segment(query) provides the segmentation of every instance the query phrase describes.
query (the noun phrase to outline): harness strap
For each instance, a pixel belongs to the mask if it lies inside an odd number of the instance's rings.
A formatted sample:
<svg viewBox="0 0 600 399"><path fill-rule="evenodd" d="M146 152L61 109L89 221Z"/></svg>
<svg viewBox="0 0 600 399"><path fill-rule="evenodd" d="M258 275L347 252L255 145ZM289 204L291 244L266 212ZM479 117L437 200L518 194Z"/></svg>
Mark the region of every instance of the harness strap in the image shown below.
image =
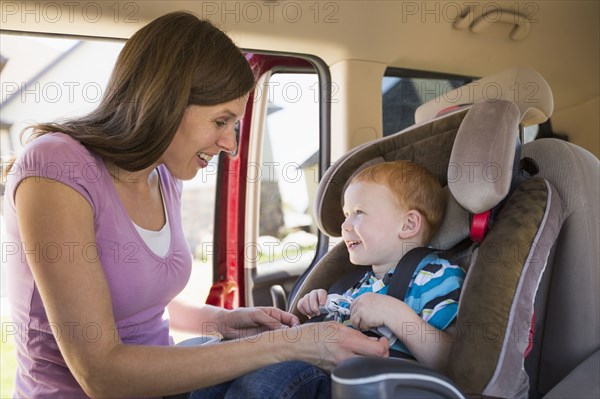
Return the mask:
<svg viewBox="0 0 600 399"><path fill-rule="evenodd" d="M357 282L361 280L370 269L371 268L366 267L362 267L344 274L341 278L332 285L328 291L328 294L341 294L345 293L348 289L352 288Z"/></svg>
<svg viewBox="0 0 600 399"><path fill-rule="evenodd" d="M388 287L387 295L403 301L405 299L408 286L415 271L425 257L437 251L436 249L425 247L416 247L407 252L400 261L391 277Z"/></svg>

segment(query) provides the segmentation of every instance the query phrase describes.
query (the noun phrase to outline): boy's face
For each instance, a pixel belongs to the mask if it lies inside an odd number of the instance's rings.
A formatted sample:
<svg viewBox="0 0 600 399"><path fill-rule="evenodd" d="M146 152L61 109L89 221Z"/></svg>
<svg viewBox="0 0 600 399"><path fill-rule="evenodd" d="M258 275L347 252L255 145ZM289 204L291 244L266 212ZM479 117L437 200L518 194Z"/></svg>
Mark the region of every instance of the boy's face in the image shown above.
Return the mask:
<svg viewBox="0 0 600 399"><path fill-rule="evenodd" d="M386 272L396 266L400 259L407 250L403 247L406 243L401 240L400 233L405 221L406 210L402 210L388 188L381 184L369 182L356 182L350 184L344 194L344 203L343 210L346 218L342 226L342 236L347 246L352 264L372 265L374 273L381 273Z"/></svg>

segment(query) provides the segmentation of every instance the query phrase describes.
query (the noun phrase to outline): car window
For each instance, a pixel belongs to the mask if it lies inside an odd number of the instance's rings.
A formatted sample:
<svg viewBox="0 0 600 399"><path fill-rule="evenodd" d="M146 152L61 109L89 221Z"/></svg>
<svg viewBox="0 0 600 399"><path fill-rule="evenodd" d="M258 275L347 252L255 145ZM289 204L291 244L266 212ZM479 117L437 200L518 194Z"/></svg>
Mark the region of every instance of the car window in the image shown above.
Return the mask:
<svg viewBox="0 0 600 399"><path fill-rule="evenodd" d="M71 117L80 116L92 111L99 103L106 88L111 70L125 41L67 39L50 37L4 34L0 35L0 54L2 58L0 107L2 111L0 118L0 135L2 166L22 148L20 136L21 130L32 123L55 121ZM198 173L195 179L183 182L182 211L184 235L194 256L191 280L178 298L184 301L199 304L204 302L212 281L212 265L206 249L212 247L216 192L217 160L213 159L207 168ZM6 299L5 270L2 266L1 291L2 301ZM4 219L0 211L0 222L4 230Z"/></svg>
<svg viewBox="0 0 600 399"><path fill-rule="evenodd" d="M471 78L461 77L443 77L439 76L429 77L424 77L422 72L401 71L393 70L387 70L382 82L383 108L382 112L383 116L383 135L386 136L396 133L415 123L414 115L417 108L422 104L446 93L471 81Z"/></svg>
<svg viewBox="0 0 600 399"><path fill-rule="evenodd" d="M464 77L421 77L424 72L412 71L413 77L410 71L402 72L392 69L386 73L382 81L383 111L383 135L387 136L398 132L414 124L415 120L414 116L417 108L422 104L443 95L448 92L470 82L472 79ZM539 134L540 128L537 124L523 128L522 143L527 143L541 137ZM551 137L565 138L561 136L544 136Z"/></svg>
<svg viewBox="0 0 600 399"><path fill-rule="evenodd" d="M319 115L318 78L316 73L290 73L280 72L272 75L269 80L269 96L263 135L261 165L253 165L260 178L259 255L258 264L267 264L283 260L289 262L298 262L302 259L309 264L315 254L317 239L317 230L312 213L314 196L318 182Z"/></svg>

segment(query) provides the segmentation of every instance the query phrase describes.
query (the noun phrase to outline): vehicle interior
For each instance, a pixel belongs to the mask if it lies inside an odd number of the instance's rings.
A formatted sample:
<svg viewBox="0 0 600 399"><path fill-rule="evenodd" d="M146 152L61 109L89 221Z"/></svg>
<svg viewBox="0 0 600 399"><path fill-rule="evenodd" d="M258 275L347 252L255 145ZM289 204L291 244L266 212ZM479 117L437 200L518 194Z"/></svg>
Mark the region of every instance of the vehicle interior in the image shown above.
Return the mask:
<svg viewBox="0 0 600 399"><path fill-rule="evenodd" d="M473 353L474 343L458 340L451 353L457 367L447 377L397 359L356 359L334 370L334 397L463 397L474 394L495 397L600 397L600 348L600 206L599 199L600 163L600 2L596 1L309 1L120 1L106 2L1 1L1 70L0 127L3 159L19 149L19 132L30 119L62 117L94 107L123 41L148 22L171 11L185 10L212 21L232 37L256 71L257 83L239 128L237 152L214 160L195 181L184 186L186 234L197 264L181 299L199 307L204 303L231 308L242 306L276 306L293 312L300 294L314 287L325 286L338 270L323 266L348 264L339 236L339 194L348 178L366 164L394 159L411 159L433 170L450 192L445 222L434 242L446 251L457 247L471 282L461 301L458 323L485 323L480 308L501 306L502 299L487 292L489 281L480 274L490 260L480 254L486 244L500 242L519 228L503 207L510 202L529 205L529 195L517 189L517 180L544 181L545 199L537 224L516 263L517 277L509 294L504 293L507 311L499 345ZM475 172L488 165L499 165L501 177L452 184L453 165L475 167ZM471 222L489 209L495 215L487 238L472 239ZM65 41L61 48L45 57L39 39ZM509 329L516 323L530 339L510 341ZM477 374L484 356L494 359L483 376ZM26 53L29 70L14 61ZM527 207L519 220L537 213ZM560 208L549 216L550 203ZM501 273L496 279L515 278Z"/></svg>

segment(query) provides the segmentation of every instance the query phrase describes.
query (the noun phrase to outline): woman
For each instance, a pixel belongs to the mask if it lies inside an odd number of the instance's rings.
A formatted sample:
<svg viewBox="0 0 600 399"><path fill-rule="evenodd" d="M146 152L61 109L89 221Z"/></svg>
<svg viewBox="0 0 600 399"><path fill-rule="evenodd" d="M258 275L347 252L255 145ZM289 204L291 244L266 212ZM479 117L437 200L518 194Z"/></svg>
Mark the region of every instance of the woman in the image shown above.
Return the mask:
<svg viewBox="0 0 600 399"><path fill-rule="evenodd" d="M274 308L252 308L229 311L204 305L182 320L175 320L182 314L177 306L170 307L172 322L201 333L215 329L231 342L195 347L172 347L165 308L189 280L192 259L182 234L180 211L181 180L190 179L217 154L236 150L234 127L244 113L248 95L255 82L247 61L227 36L210 24L182 11L160 17L132 36L119 55L107 92L98 108L87 116L66 122L35 125L33 139L10 169L6 192L7 241L21 244L19 253L8 257L9 290L14 320L22 330L17 340L18 364L16 397L90 397L165 396L214 385L283 360L301 360L327 369L353 355L386 356L387 343L369 340L356 331L333 324L298 326L298 318Z"/></svg>

